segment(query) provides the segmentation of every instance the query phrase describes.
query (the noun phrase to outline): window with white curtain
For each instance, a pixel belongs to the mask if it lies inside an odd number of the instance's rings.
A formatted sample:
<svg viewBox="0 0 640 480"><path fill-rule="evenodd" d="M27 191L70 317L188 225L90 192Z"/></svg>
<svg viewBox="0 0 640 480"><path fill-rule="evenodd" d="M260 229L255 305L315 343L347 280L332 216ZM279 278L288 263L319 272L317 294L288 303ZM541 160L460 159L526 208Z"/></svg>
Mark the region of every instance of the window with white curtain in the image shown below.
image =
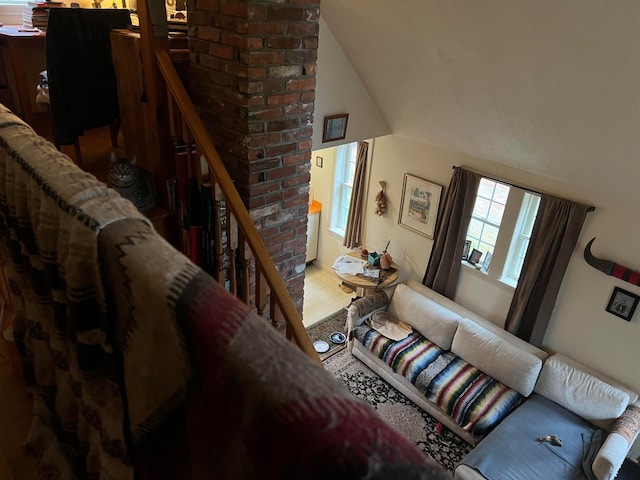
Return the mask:
<svg viewBox="0 0 640 480"><path fill-rule="evenodd" d="M352 190L356 166L357 154L357 142L347 144L336 147L336 164L334 176L333 191L333 201L331 213L331 230L343 237L344 236L347 223Z"/></svg>

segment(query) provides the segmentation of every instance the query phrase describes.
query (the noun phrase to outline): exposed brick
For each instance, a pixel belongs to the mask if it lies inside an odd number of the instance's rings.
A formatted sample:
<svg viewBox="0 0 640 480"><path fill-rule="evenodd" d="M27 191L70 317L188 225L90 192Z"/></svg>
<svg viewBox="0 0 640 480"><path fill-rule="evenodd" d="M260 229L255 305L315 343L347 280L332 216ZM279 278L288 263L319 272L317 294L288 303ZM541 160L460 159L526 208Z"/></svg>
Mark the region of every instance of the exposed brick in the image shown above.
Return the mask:
<svg viewBox="0 0 640 480"><path fill-rule="evenodd" d="M284 37L271 37L267 39L267 48L274 49L296 49L300 47L301 43L301 39L296 36L288 36Z"/></svg>
<svg viewBox="0 0 640 480"><path fill-rule="evenodd" d="M283 141L291 142L298 141L302 140L306 138L311 138L313 129L311 128L299 128L301 129L289 130L291 131L282 132L282 137Z"/></svg>
<svg viewBox="0 0 640 480"><path fill-rule="evenodd" d="M288 91L295 90L311 90L315 89L316 83L316 78L306 78L304 79L294 79L287 81L286 88Z"/></svg>
<svg viewBox="0 0 640 480"><path fill-rule="evenodd" d="M295 129L299 127L300 123L299 118L292 118L286 119L284 118L280 120L272 120L268 122L268 128L267 126L268 131L283 131Z"/></svg>
<svg viewBox="0 0 640 480"><path fill-rule="evenodd" d="M281 137L279 133L267 133L269 134L256 135L249 138L246 145L248 148L261 147L266 145L270 145L279 144Z"/></svg>
<svg viewBox="0 0 640 480"><path fill-rule="evenodd" d="M235 0L220 0L220 11L222 14L235 16L238 17L246 18L247 14L248 7L246 2L239 1Z"/></svg>
<svg viewBox="0 0 640 480"><path fill-rule="evenodd" d="M297 50L287 51L286 56L288 62L295 64L302 64L309 63L317 61L317 50Z"/></svg>
<svg viewBox="0 0 640 480"><path fill-rule="evenodd" d="M283 63L284 59L284 54L280 52L270 51L249 51L247 52L240 52L239 56L239 60L244 63L253 65L272 64L279 64Z"/></svg>
<svg viewBox="0 0 640 480"><path fill-rule="evenodd" d="M306 91L301 93L300 100L303 102L311 102L315 100L315 90L311 91Z"/></svg>
<svg viewBox="0 0 640 480"><path fill-rule="evenodd" d="M268 67L267 70L268 76L274 78L279 78L296 77L301 75L302 70L301 66L297 65L277 65L279 66Z"/></svg>
<svg viewBox="0 0 640 480"><path fill-rule="evenodd" d="M283 157L283 165L297 165L302 163L309 162L310 158L310 152L305 152L303 153L297 153L292 155L288 155Z"/></svg>
<svg viewBox="0 0 640 480"><path fill-rule="evenodd" d="M303 66L303 75L309 76L311 75L315 76L317 72L317 65L315 64L306 64L304 65Z"/></svg>
<svg viewBox="0 0 640 480"><path fill-rule="evenodd" d="M282 167L268 171L267 174L268 178L270 181L287 177L291 176L296 174L296 168L293 166L289 167Z"/></svg>
<svg viewBox="0 0 640 480"><path fill-rule="evenodd" d="M314 8L309 8L305 10L304 15L304 20L307 22L314 22L314 23L318 22L320 15L320 8L318 7L312 7Z"/></svg>
<svg viewBox="0 0 640 480"><path fill-rule="evenodd" d="M260 108L266 106L266 97L262 95L257 95L255 96L250 96L247 100L247 107L250 108Z"/></svg>
<svg viewBox="0 0 640 480"><path fill-rule="evenodd" d="M300 99L300 93L285 93L287 94L271 95L267 98L267 105L271 106L274 105L284 105L293 103L297 103Z"/></svg>
<svg viewBox="0 0 640 480"><path fill-rule="evenodd" d="M265 120L269 120L276 119L282 117L283 112L281 107L276 107L260 110L255 110L249 113L249 119Z"/></svg>
<svg viewBox="0 0 640 480"><path fill-rule="evenodd" d="M218 43L212 43L209 47L209 53L212 55L220 58L229 59L229 60L234 58L234 51L232 47Z"/></svg>
<svg viewBox="0 0 640 480"><path fill-rule="evenodd" d="M221 37L221 29L209 26L200 26L198 29L198 39L203 40L214 42L219 42Z"/></svg>
<svg viewBox="0 0 640 480"><path fill-rule="evenodd" d="M266 155L269 157L279 156L290 153L296 151L297 145L296 143L291 143L289 144L282 144L271 147L265 148Z"/></svg>
<svg viewBox="0 0 640 480"><path fill-rule="evenodd" d="M286 33L287 28L287 24L283 22L248 22L246 25L246 33L252 35L282 35Z"/></svg>
<svg viewBox="0 0 640 480"><path fill-rule="evenodd" d="M219 11L219 6L220 0L197 0L196 5L196 9L206 10L206 11L214 13ZM189 13L189 20L191 20L191 10Z"/></svg>
<svg viewBox="0 0 640 480"><path fill-rule="evenodd" d="M290 188L295 186L308 184L310 180L310 174L299 174L288 178L283 181L283 186L286 188Z"/></svg>
<svg viewBox="0 0 640 480"><path fill-rule="evenodd" d="M307 37L303 39L302 44L303 48L308 49L317 49L318 47L318 37Z"/></svg>
<svg viewBox="0 0 640 480"><path fill-rule="evenodd" d="M308 149L311 150L312 146L312 141L310 140L306 140L308 141L302 141L298 143L298 147L300 150L304 150Z"/></svg>
<svg viewBox="0 0 640 480"><path fill-rule="evenodd" d="M295 21L302 21L304 16L305 10L302 8L296 8L272 6L273 7L267 7L266 11L267 17L270 20Z"/></svg>
<svg viewBox="0 0 640 480"><path fill-rule="evenodd" d="M288 105L284 105L284 111L285 115L289 116L305 114L313 114L315 105L312 101L311 103L300 103Z"/></svg>
<svg viewBox="0 0 640 480"><path fill-rule="evenodd" d="M254 20L259 19L264 19L266 16L266 10L264 6L253 5L248 7L247 12L247 18L250 19Z"/></svg>
<svg viewBox="0 0 640 480"><path fill-rule="evenodd" d="M318 35L319 31L319 27L318 23L292 23L288 25L287 34L295 36L311 36Z"/></svg>
<svg viewBox="0 0 640 480"><path fill-rule="evenodd" d="M215 15L213 21L214 25L221 28L226 30L230 30L235 24L235 17L227 15Z"/></svg>

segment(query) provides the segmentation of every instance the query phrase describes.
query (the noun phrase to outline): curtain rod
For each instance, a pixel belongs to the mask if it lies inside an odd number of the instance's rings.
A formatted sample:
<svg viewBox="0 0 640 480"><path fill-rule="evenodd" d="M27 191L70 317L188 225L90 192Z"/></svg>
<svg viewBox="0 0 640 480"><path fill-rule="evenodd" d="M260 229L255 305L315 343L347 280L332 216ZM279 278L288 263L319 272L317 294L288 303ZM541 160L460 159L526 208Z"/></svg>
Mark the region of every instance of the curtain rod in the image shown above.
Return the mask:
<svg viewBox="0 0 640 480"><path fill-rule="evenodd" d="M453 165L452 168L454 171L458 167L476 174L480 175L485 178L511 186L525 190L540 195L550 195L550 194L543 192L538 191L525 185L517 184L507 180L493 176L485 174L469 168ZM587 206L587 212L591 212L595 211L596 207L594 206ZM551 196L556 196L555 194Z"/></svg>

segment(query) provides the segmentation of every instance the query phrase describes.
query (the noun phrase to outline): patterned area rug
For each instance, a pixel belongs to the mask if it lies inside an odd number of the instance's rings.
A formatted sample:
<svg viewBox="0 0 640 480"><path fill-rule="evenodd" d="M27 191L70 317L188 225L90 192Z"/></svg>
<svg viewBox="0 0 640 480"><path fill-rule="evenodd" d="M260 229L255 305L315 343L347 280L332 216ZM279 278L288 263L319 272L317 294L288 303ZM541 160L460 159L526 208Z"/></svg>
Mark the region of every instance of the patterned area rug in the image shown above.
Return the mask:
<svg viewBox="0 0 640 480"><path fill-rule="evenodd" d="M341 344L333 343L330 337L333 332L340 332L346 335L346 324L347 312L345 308L343 308L306 329L312 341L313 342L319 341L324 341L328 344L330 348L327 352L319 354L322 361L341 351L345 348L345 343Z"/></svg>
<svg viewBox="0 0 640 480"><path fill-rule="evenodd" d="M436 421L382 379L345 349L328 359L324 361L325 368L346 385L353 395L372 405L381 418L414 443L423 451L451 472L459 462L471 449L469 445L443 426L442 434L438 434Z"/></svg>

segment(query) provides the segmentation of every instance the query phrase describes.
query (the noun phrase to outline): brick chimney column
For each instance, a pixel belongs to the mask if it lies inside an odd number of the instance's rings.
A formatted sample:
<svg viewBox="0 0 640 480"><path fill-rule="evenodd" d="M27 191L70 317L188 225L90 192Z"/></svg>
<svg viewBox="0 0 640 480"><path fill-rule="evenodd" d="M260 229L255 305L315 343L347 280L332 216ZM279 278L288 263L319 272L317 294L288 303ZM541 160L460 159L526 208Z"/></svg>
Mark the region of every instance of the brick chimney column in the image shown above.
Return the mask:
<svg viewBox="0 0 640 480"><path fill-rule="evenodd" d="M219 152L229 171L298 309L302 311L312 130L315 93L315 81L320 9L318 0L290 0L268 1L246 0L188 0L191 94Z"/></svg>

